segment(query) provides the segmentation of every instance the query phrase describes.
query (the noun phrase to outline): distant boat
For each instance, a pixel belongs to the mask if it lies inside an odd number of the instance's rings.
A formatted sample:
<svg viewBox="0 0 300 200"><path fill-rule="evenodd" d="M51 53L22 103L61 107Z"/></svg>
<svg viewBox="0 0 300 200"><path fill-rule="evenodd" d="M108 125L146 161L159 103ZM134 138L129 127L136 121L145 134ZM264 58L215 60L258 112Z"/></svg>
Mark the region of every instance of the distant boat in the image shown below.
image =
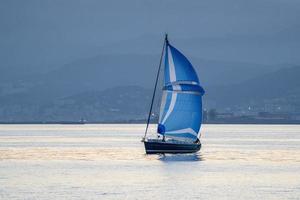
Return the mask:
<svg viewBox="0 0 300 200"><path fill-rule="evenodd" d="M60 124L86 124L87 121L84 119L82 118L78 121L63 121L57 122Z"/></svg>
<svg viewBox="0 0 300 200"><path fill-rule="evenodd" d="M156 79L149 113L144 137L143 137L142 142L144 142L145 148L147 154L164 153L193 153L199 151L201 147L201 143L199 137L199 132L202 121L202 97L205 92L201 86L196 71L186 57L178 50L169 43L167 35L166 34L164 42ZM163 56L165 61L164 68L164 81L159 117L159 121L157 127L157 138L148 138L147 133L152 113L153 105L162 64Z"/></svg>

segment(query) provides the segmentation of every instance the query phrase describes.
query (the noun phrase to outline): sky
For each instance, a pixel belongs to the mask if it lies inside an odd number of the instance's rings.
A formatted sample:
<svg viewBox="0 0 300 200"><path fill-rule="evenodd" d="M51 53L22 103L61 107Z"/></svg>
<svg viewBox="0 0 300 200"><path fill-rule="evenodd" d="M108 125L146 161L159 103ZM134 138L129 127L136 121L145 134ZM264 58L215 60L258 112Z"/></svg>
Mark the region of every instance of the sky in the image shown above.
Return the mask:
<svg viewBox="0 0 300 200"><path fill-rule="evenodd" d="M122 52L130 51L130 43L140 42L146 50L148 45L153 41L147 38L154 38L156 50L160 48L161 39L164 33L168 32L171 38L180 38L182 44L184 40L195 40L196 47L191 48L193 52L202 52L199 57L217 60L232 60L268 64L280 64L284 63L299 64L300 60L297 52L300 48L300 0L189 0L185 1L165 0L45 0L1 0L0 5L0 69L15 68L45 69L58 67L78 59L89 57L105 52L106 48L115 48L115 44L129 41L121 48Z"/></svg>

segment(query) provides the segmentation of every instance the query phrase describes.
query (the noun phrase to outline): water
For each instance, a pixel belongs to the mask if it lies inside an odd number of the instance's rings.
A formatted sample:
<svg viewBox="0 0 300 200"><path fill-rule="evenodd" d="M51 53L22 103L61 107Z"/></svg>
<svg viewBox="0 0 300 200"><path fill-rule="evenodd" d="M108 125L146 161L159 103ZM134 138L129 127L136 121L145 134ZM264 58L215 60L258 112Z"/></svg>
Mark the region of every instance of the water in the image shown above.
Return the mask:
<svg viewBox="0 0 300 200"><path fill-rule="evenodd" d="M0 125L0 199L95 199L217 199L300 199L300 126L294 125L203 125L202 130L202 148L199 154L183 155L145 155L143 145L140 141L145 125Z"/></svg>

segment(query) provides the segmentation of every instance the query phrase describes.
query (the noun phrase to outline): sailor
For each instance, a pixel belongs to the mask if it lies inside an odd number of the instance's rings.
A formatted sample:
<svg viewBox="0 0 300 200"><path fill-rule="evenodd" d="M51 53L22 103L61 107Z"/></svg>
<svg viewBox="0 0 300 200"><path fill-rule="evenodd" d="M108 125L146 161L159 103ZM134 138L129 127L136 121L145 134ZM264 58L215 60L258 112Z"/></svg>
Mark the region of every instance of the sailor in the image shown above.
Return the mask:
<svg viewBox="0 0 300 200"><path fill-rule="evenodd" d="M165 137L164 132L165 134L165 129L164 125L160 124L158 124L157 132L163 135L163 137L162 141L165 142Z"/></svg>

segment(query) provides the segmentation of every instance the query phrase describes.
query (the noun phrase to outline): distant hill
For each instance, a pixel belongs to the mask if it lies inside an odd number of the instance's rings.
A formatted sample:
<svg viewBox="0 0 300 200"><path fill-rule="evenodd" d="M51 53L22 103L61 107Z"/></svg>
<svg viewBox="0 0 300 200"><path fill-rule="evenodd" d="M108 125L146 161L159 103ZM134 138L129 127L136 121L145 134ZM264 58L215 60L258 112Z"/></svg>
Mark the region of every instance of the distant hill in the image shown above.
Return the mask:
<svg viewBox="0 0 300 200"><path fill-rule="evenodd" d="M25 76L12 82L0 83L0 121L54 121L77 120L84 118L90 121L108 121L132 119L144 119L148 111L157 65L158 55L124 55L106 56L102 55L70 63L56 70L45 73ZM276 66L269 66L245 63L204 60L196 58L190 58L199 73L201 82L206 90L204 101L205 107L223 109L227 108L236 109L250 106L262 109L267 103L272 106L285 105L293 106L289 110L299 110L300 94L299 88L300 67Z"/></svg>
<svg viewBox="0 0 300 200"><path fill-rule="evenodd" d="M125 121L146 119L147 115L150 105L152 95L152 91L138 86L123 86L121 87L116 87L104 90L105 91L91 91L82 93L72 96L60 99L54 102L52 106L56 107L56 111L58 116L62 116L62 119L70 117L74 120L78 119L79 116L89 121L117 121L121 120ZM66 108L66 112L62 111Z"/></svg>
<svg viewBox="0 0 300 200"><path fill-rule="evenodd" d="M300 109L300 88L299 90L300 82L300 66L293 66L295 67L286 68L278 70L278 71L262 75L245 81L238 84L234 84L229 86L223 86L211 87L207 88L207 100L216 101L217 107L221 107L237 105L242 106L264 104L267 100L268 102L273 101L275 104L275 101L283 106L288 105L292 105L296 108Z"/></svg>
<svg viewBox="0 0 300 200"><path fill-rule="evenodd" d="M101 55L75 61L49 72L30 74L24 72L24 76L17 77L10 80L8 79L0 84L0 99L5 96L9 99L19 99L17 95L21 95L23 100L36 103L51 100L58 98L77 94L83 92L93 90L101 90L122 85L138 85L142 87L149 88L153 87L153 85L159 59L159 55L146 55L134 54L120 55ZM259 75L271 72L284 66L281 65L271 66L248 63L208 60L191 57L191 61L198 72L201 81L204 86L223 85L228 85L241 82ZM14 75L6 75L9 77Z"/></svg>
<svg viewBox="0 0 300 200"><path fill-rule="evenodd" d="M19 100L4 104L0 108L0 121L6 121L10 122L17 121L29 122L34 121L42 122L63 121L78 121L82 118L89 121L98 121L103 122L108 121L131 120L136 120L145 119L150 105L151 100L150 99L151 91L138 86L124 86L122 87L115 87L101 91L88 91L67 97L62 98L58 98L52 101L46 101L39 104L29 103L20 99Z"/></svg>

